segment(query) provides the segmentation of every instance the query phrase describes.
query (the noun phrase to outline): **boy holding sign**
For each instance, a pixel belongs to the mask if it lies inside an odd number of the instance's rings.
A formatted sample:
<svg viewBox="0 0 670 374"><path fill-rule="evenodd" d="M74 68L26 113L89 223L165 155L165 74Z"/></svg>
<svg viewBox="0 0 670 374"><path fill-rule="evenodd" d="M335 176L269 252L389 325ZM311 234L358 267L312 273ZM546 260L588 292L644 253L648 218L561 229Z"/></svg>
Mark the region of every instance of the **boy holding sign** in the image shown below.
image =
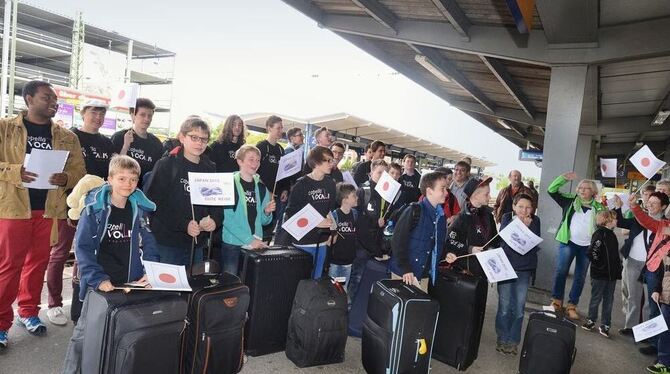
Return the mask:
<svg viewBox="0 0 670 374"><path fill-rule="evenodd" d="M127 156L113 156L109 168L108 183L89 192L77 226L75 241L75 251L81 274L81 289L78 295L72 295L84 301L80 317L74 330L65 356L64 373L78 373L80 369L84 336L87 323L88 305L87 293L89 289L109 292L126 283L135 281L142 282L147 280L141 260L157 260L156 243L154 237L147 228L146 215L155 210L156 206L137 187L140 176L140 165L133 159ZM143 247L141 252L139 247L141 240Z"/></svg>
<svg viewBox="0 0 670 374"><path fill-rule="evenodd" d="M253 249L260 249L268 246L261 240L263 233L263 226L269 224L272 220L272 214L276 207L275 199L271 199L271 195L256 173L260 165L261 153L259 149L251 145L243 145L236 152L236 156L239 172L235 172L233 176L236 199L235 205L224 208L224 220L226 224L223 230L223 242L220 260L223 270L237 275L240 250L242 246L247 246Z"/></svg>

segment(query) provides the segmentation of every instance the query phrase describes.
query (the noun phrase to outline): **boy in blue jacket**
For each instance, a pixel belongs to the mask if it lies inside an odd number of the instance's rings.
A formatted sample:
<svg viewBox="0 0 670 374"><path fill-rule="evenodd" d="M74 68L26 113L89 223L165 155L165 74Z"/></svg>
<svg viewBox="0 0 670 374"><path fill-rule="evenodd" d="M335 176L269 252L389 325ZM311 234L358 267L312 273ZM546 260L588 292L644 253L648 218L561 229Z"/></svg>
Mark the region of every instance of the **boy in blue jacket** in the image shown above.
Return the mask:
<svg viewBox="0 0 670 374"><path fill-rule="evenodd" d="M114 156L110 162L107 183L89 192L86 198L86 203L79 220L75 237L75 252L81 275L81 290L79 296L84 302L81 315L75 328L65 357L64 373L78 373L80 369L84 333L86 326L86 318L89 299L85 297L89 289L110 292L117 286L136 281L147 281L141 259L158 261L155 239L149 230L145 218L148 213L155 210L155 204L146 198L141 190L136 189L140 176L140 167L137 161L127 156ZM139 250L141 241L143 249Z"/></svg>

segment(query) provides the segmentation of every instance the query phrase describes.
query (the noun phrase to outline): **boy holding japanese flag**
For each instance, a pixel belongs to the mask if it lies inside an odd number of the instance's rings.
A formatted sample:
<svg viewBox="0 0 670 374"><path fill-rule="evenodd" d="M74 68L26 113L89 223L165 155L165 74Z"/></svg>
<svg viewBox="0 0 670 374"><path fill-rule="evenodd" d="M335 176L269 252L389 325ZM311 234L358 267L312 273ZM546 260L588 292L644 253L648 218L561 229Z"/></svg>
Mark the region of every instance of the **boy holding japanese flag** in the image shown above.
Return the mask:
<svg viewBox="0 0 670 374"><path fill-rule="evenodd" d="M137 161L127 156L114 156L110 162L107 183L89 192L78 223L75 239L75 251L81 275L81 289L78 297L84 301L80 317L74 330L66 354L63 373L80 373L83 340L87 323L88 303L87 292L95 290L110 292L117 286L136 281L141 282L146 281L142 260L158 261L158 256L155 239L148 228L145 216L156 209L156 205L145 196L140 189L136 189L140 176L140 166ZM138 248L141 240L143 249Z"/></svg>

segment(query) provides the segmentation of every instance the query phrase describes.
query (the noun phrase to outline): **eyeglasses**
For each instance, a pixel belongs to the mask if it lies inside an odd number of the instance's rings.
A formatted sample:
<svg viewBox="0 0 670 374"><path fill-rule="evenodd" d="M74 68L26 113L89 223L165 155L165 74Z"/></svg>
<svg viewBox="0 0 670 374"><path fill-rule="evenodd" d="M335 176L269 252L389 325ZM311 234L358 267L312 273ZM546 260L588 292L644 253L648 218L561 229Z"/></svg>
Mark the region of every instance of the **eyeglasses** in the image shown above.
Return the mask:
<svg viewBox="0 0 670 374"><path fill-rule="evenodd" d="M333 158L326 158L328 159L324 159L323 162L334 163L335 161L335 159Z"/></svg>
<svg viewBox="0 0 670 374"><path fill-rule="evenodd" d="M210 138L208 137L200 137L196 135L189 134L185 134L194 142L199 142L205 144L207 144L208 143Z"/></svg>

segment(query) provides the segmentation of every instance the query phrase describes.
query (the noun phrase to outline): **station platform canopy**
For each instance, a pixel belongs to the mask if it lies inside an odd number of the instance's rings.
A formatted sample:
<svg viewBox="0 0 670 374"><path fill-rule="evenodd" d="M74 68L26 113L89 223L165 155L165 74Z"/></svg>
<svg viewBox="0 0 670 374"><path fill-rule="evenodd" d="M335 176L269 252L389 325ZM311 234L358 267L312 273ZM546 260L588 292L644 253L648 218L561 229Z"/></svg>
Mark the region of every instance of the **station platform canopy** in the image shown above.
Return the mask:
<svg viewBox="0 0 670 374"><path fill-rule="evenodd" d="M629 2L617 0L485 0L282 0L315 21L321 27L333 32L443 99L521 148L544 150L550 98L550 83L557 68L583 65L587 73L579 133L593 140L595 155L624 158L646 142L659 157L666 151L670 128L662 125L670 111L670 43L666 40L670 29L670 2L663 0ZM563 99L561 91L556 91L557 102Z"/></svg>
<svg viewBox="0 0 670 374"><path fill-rule="evenodd" d="M472 166L480 169L495 166L493 162L455 150L447 147L367 120L347 113L338 113L306 119L274 113L252 113L240 115L249 129L265 133L265 123L269 116L275 114L282 118L285 131L294 126L299 127L305 131L308 125L312 125L314 130L326 126L338 140L357 148L362 148L376 139L387 144L387 153L397 158L402 157L406 154L412 154L418 157L435 161L439 163L454 163L468 156L472 159Z"/></svg>

